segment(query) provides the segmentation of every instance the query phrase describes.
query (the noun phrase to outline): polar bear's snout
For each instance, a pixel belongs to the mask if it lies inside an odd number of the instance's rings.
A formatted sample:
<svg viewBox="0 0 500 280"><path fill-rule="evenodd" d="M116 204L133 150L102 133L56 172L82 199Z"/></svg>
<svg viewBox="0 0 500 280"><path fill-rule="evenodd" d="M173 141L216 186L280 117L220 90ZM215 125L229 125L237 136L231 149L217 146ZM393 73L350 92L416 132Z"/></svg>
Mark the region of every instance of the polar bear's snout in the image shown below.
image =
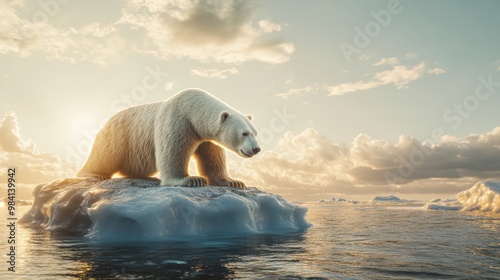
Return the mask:
<svg viewBox="0 0 500 280"><path fill-rule="evenodd" d="M258 154L261 150L261 149L255 141L253 145L251 147L241 148L238 153L244 157L248 157L249 158L254 156Z"/></svg>
<svg viewBox="0 0 500 280"><path fill-rule="evenodd" d="M245 157L252 157L258 154L261 150L256 138L253 134L249 134L244 140L241 144L240 149L240 155L244 156Z"/></svg>

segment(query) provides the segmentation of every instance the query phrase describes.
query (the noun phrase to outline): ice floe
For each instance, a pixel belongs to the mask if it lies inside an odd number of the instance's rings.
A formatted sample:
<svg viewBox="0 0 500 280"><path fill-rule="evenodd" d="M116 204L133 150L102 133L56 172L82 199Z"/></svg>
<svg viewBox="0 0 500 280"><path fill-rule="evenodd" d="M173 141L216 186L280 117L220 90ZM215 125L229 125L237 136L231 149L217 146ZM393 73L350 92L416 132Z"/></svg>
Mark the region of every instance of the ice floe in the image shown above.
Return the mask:
<svg viewBox="0 0 500 280"><path fill-rule="evenodd" d="M459 193L455 196L444 200L439 200L437 199L430 202L423 206L424 209L433 210L453 210L490 212L495 213L500 213L500 182L485 181L481 181L476 183L473 187Z"/></svg>
<svg viewBox="0 0 500 280"><path fill-rule="evenodd" d="M102 181L80 178L68 178L35 187L33 207L26 213L20 222L43 226L48 230L85 236L94 239L158 239L174 237L203 236L303 230L311 225L305 219L307 208L287 202L282 197L261 191L255 188L205 187L161 187L158 179L132 179L118 178Z"/></svg>

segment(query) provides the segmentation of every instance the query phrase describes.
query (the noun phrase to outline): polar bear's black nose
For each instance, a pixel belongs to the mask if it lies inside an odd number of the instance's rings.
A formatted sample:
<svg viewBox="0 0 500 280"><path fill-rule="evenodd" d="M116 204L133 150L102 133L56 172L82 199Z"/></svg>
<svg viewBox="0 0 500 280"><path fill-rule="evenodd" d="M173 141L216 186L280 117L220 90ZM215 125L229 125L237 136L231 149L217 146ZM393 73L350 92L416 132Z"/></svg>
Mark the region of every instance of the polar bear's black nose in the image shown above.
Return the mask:
<svg viewBox="0 0 500 280"><path fill-rule="evenodd" d="M261 149L259 148L252 148L253 153L255 154L259 153Z"/></svg>

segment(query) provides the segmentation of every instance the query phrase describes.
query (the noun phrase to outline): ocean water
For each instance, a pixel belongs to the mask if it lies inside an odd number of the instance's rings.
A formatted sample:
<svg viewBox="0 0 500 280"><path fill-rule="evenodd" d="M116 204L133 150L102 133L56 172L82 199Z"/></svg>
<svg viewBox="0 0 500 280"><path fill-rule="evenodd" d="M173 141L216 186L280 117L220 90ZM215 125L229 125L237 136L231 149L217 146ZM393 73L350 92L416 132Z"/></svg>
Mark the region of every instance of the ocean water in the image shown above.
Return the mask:
<svg viewBox="0 0 500 280"><path fill-rule="evenodd" d="M406 204L355 204L326 202L303 204L309 209L307 218L314 226L302 231L199 238L188 240L172 240L111 243L99 242L82 237L53 234L43 229L18 225L16 235L17 246L16 273L8 272L6 262L2 261L0 279L458 279L500 279L500 214L494 214L456 211L432 211ZM0 244L1 255L6 259L7 246L6 231L2 230L3 240ZM6 221L6 208L1 207L1 220ZM19 216L30 208L25 206L18 210Z"/></svg>

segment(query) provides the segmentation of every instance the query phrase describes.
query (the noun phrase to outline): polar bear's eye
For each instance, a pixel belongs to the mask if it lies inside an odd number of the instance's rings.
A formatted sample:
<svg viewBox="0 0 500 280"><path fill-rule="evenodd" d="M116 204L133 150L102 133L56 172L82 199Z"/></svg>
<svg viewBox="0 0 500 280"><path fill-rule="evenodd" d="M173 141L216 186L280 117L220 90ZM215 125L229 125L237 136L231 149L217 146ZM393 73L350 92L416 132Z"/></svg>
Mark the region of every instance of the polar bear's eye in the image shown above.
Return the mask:
<svg viewBox="0 0 500 280"><path fill-rule="evenodd" d="M245 132L241 135L245 136L249 136L249 133L247 132Z"/></svg>

